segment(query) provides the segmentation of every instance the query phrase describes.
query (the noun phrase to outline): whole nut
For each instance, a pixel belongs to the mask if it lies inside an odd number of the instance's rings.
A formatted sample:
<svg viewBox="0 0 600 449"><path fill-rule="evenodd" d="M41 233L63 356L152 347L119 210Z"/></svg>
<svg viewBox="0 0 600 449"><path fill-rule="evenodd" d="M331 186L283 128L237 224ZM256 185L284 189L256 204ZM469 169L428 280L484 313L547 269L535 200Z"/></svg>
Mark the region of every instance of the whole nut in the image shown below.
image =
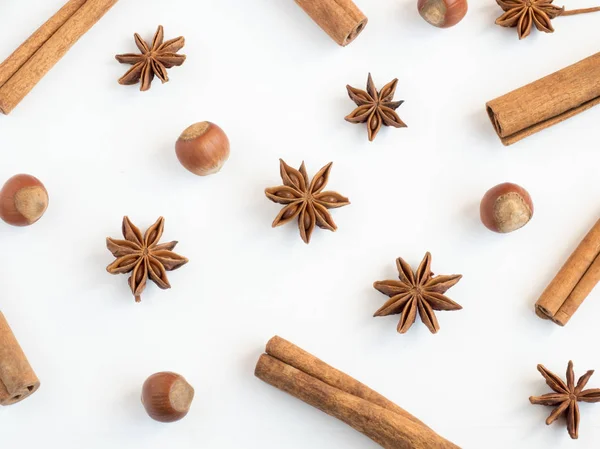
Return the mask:
<svg viewBox="0 0 600 449"><path fill-rule="evenodd" d="M228 138L222 129L218 126L210 122L205 121L194 124L189 127L181 134L176 143L176 155L182 165L191 172L200 176L205 176L219 172L229 156L230 152L230 146Z"/></svg>
<svg viewBox="0 0 600 449"><path fill-rule="evenodd" d="M33 176L25 174L19 174L10 178L4 185L0 191L0 218L8 224L16 226L28 226L34 223L40 219L47 209L49 200L47 191L44 186L38 179Z"/></svg>
<svg viewBox="0 0 600 449"><path fill-rule="evenodd" d="M533 215L533 204L529 193L524 189L516 184L508 183L504 183L494 187L486 192L480 204L480 214L481 220L486 227L494 232L503 233L508 233L516 230L522 227L529 222Z"/></svg>
<svg viewBox="0 0 600 449"><path fill-rule="evenodd" d="M188 412L194 397L194 389L181 375L170 372L160 372L150 376L144 383L142 389L142 403L146 411L151 418L160 422L166 423L178 421L186 416Z"/></svg>
<svg viewBox="0 0 600 449"><path fill-rule="evenodd" d="M468 10L468 5L467 0L418 0L418 9L422 18L432 25L441 28L448 28L453 26L460 22L465 16Z"/></svg>

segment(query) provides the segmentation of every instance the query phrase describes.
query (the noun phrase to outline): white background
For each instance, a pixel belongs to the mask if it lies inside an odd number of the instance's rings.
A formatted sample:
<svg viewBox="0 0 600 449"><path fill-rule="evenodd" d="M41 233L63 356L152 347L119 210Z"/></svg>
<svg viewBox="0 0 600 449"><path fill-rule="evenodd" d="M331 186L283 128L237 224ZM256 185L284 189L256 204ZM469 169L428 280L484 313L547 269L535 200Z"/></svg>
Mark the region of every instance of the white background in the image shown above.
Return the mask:
<svg viewBox="0 0 600 449"><path fill-rule="evenodd" d="M414 0L358 0L370 21L362 35L346 49L336 46L292 0L132 0L119 2L56 66L8 117L0 117L0 182L19 172L34 174L44 182L52 199L45 217L32 227L19 229L0 223L0 305L42 382L41 390L24 402L0 409L1 447L12 449L58 447L67 449L328 448L377 448L358 432L254 378L253 368L268 339L277 333L382 393L465 449L594 448L600 444L600 405L582 404L579 442L571 442L562 420L547 428L543 422L552 409L528 404L528 396L550 392L535 367L539 362L563 376L569 358L575 362L576 376L599 366L600 291L593 292L565 329L538 318L532 313L535 300L598 217L600 186L598 179L600 107L594 109L507 148L502 146L485 113L484 102L600 51L600 14L555 19L555 34L534 33L520 42L515 31L493 25L502 11L492 0L473 2L465 21L450 30L435 29L419 18ZM401 256L416 267L426 251L432 251L434 273L465 275L447 294L465 309L438 313L441 331L433 336L419 320L405 336L395 332L399 316L371 318L387 297L371 288L373 281L396 278L395 258ZM265 199L263 188L280 184L278 157L297 167L305 159L310 176L329 161L334 161L329 187L349 197L352 205L332 212L339 232L316 230L310 245L303 244L294 223L274 230L269 226L281 207ZM104 269L114 259L105 247L106 236L119 237L122 216L127 214L143 230L161 216L166 217L164 241L179 240L177 251L191 261L168 276L174 288L163 292L150 282L139 305L133 301L125 276L110 276ZM166 39L185 35L187 63L170 71L168 85L155 81L149 93L115 82L129 68L114 61L114 54L135 51L133 32L150 40L158 24L164 24ZM174 154L174 141L185 127L202 119L218 123L230 136L232 156L220 174L201 179L182 169ZM378 88L398 76L397 98L407 101L398 110L408 129L384 128L373 143L368 142L365 127L342 120L355 106L346 96L346 83L363 89L370 70ZM494 235L479 223L478 204L487 189L505 180L521 184L531 193L536 209L532 223L511 235ZM176 424L164 425L148 419L138 399L146 376L161 370L179 371L197 389L190 415ZM5 0L0 3L0 59L9 55L34 29L57 10L64 0ZM594 6L585 0L571 0L569 8ZM589 388L600 387L599 373L589 381Z"/></svg>

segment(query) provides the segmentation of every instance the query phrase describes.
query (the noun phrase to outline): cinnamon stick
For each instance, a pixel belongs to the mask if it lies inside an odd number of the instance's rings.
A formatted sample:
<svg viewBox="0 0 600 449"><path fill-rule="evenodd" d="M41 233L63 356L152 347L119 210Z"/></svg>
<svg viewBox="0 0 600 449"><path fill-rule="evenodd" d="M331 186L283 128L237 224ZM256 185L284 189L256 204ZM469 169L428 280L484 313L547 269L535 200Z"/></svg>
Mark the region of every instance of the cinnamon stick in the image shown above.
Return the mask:
<svg viewBox="0 0 600 449"><path fill-rule="evenodd" d="M535 306L536 314L543 319L549 319L564 327L595 286L600 280L600 220L598 220L544 291Z"/></svg>
<svg viewBox="0 0 600 449"><path fill-rule="evenodd" d="M86 2L86 0L69 0L65 5L37 30L2 63L0 65L0 86L4 85L34 53Z"/></svg>
<svg viewBox="0 0 600 449"><path fill-rule="evenodd" d="M345 46L352 42L362 31L367 23L368 19L356 5L350 0L295 0L298 5L335 41L341 46Z"/></svg>
<svg viewBox="0 0 600 449"><path fill-rule="evenodd" d="M351 426L387 449L459 449L456 445L444 439L416 418L384 397L347 375L339 371L280 337L275 337L267 343L266 353L259 358L255 372L257 377L275 387L290 394Z"/></svg>
<svg viewBox="0 0 600 449"><path fill-rule="evenodd" d="M39 388L40 383L7 322L3 314L0 311L0 406L5 406L14 404L23 400L35 392Z"/></svg>
<svg viewBox="0 0 600 449"><path fill-rule="evenodd" d="M524 138L565 120L590 108L600 103L600 52L579 62L491 101L486 104L487 112L496 132L504 145L510 145Z"/></svg>
<svg viewBox="0 0 600 449"><path fill-rule="evenodd" d="M57 62L61 59L80 37L84 35L118 0L87 0L59 27L54 32L50 33L60 20L66 17L71 8L75 8L75 4L70 5L67 12L64 12L43 31L38 30L32 37L32 42L14 58L13 62L6 63L7 75L26 56L28 51L33 49L45 35L51 34L48 38L0 87L0 113L9 114ZM40 34L34 38L36 33Z"/></svg>

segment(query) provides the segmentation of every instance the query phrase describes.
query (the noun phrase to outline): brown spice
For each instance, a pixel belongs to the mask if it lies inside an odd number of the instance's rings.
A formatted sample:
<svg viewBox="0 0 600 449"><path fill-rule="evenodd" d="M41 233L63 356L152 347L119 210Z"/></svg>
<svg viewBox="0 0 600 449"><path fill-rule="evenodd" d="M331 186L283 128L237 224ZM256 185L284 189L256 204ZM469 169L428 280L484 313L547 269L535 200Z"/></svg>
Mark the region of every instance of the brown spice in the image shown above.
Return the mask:
<svg viewBox="0 0 600 449"><path fill-rule="evenodd" d="M536 314L543 319L549 319L561 326L565 326L600 279L600 220L598 220L541 295L535 305Z"/></svg>
<svg viewBox="0 0 600 449"><path fill-rule="evenodd" d="M496 132L504 145L510 145L524 138L565 120L600 103L600 52L577 63L491 101L486 104L487 112Z"/></svg>
<svg viewBox="0 0 600 449"><path fill-rule="evenodd" d="M119 79L119 84L126 85L131 85L140 83L140 90L145 91L150 89L152 81L155 76L159 78L163 84L169 81L167 73L167 69L176 66L180 66L185 62L186 56L176 53L185 45L185 41L184 37L180 37L164 42L164 29L160 24L151 44L147 44L136 32L134 35L136 45L140 51L140 55L131 53L116 55L116 59L121 63L130 64L134 66Z"/></svg>
<svg viewBox="0 0 600 449"><path fill-rule="evenodd" d="M129 281L130 288L135 297L135 302L140 302L142 293L149 277L160 289L167 289L171 287L167 277L166 271L171 271L179 268L188 262L188 259L177 254L172 251L179 242L175 241L159 244L164 228L164 218L160 217L144 234L130 221L128 217L123 217L122 232L125 240L107 238L107 247L117 259L107 267L107 271L112 274L122 274L132 272Z"/></svg>
<svg viewBox="0 0 600 449"><path fill-rule="evenodd" d="M403 122L395 111L404 101L393 101L398 81L398 79L393 80L378 91L375 87L371 74L369 72L366 91L352 87L347 85L348 94L351 100L355 102L357 108L344 118L351 123L367 123L368 136L369 141L373 141L383 125L399 128L408 126Z"/></svg>
<svg viewBox="0 0 600 449"><path fill-rule="evenodd" d="M24 353L14 335L3 314L0 311L0 406L5 406L14 404L23 400L35 392L41 384L30 365Z"/></svg>
<svg viewBox="0 0 600 449"><path fill-rule="evenodd" d="M2 63L0 65L0 87L13 76L32 55L41 48L46 41L88 0L69 0L61 9L37 30Z"/></svg>
<svg viewBox="0 0 600 449"><path fill-rule="evenodd" d="M555 408L547 419L545 424L550 425L562 415L566 414L568 432L572 439L577 439L580 419L580 415L578 402L595 403L600 401L600 389L593 389L583 390L594 372L592 369L580 377L576 385L574 375L573 362L569 360L566 376L568 382L564 382L555 374L546 369L542 364L538 365L537 369L545 379L547 384L556 393L551 393L536 397L529 397L531 404L538 405L554 406Z"/></svg>
<svg viewBox="0 0 600 449"><path fill-rule="evenodd" d="M351 0L295 0L298 5L334 40L341 46L345 46L352 42L364 29L367 23L368 19Z"/></svg>
<svg viewBox="0 0 600 449"><path fill-rule="evenodd" d="M255 370L255 375L260 379L279 389L288 393L330 415L339 419L365 435L386 449L459 449L456 445L444 439L412 415L361 383L339 371L287 341L277 336L268 341L265 354L260 357Z"/></svg>
<svg viewBox="0 0 600 449"><path fill-rule="evenodd" d="M428 251L415 273L403 258L398 258L396 262L400 281L394 280L378 281L373 284L374 288L391 297L374 315L375 317L402 314L397 329L399 333L406 333L415 321L418 312L422 321L433 334L439 332L439 325L434 310L459 310L463 308L443 294L463 277L459 275L447 275L433 276L431 269L431 255Z"/></svg>
<svg viewBox="0 0 600 449"><path fill-rule="evenodd" d="M280 158L280 172L284 185L265 189L265 194L271 201L285 205L272 223L273 227L281 226L297 218L301 239L308 244L315 226L335 232L337 227L330 214L328 209L342 207L350 204L349 200L336 192L330 191L323 191L328 182L332 163L325 165L310 181L303 161L298 171L288 165Z"/></svg>
<svg viewBox="0 0 600 449"><path fill-rule="evenodd" d="M0 80L7 80L0 84L0 113L9 114L48 72L68 51L118 0L88 0L78 8L79 3L73 2L68 4L29 38L0 68Z"/></svg>
<svg viewBox="0 0 600 449"><path fill-rule="evenodd" d="M506 12L496 20L496 24L505 27L517 27L519 39L523 39L529 35L533 25L540 31L548 33L553 33L554 29L550 21L559 16L564 16L580 14L600 11L600 7L565 11L564 7L560 8L556 6L552 5L553 0L496 0L499 6Z"/></svg>

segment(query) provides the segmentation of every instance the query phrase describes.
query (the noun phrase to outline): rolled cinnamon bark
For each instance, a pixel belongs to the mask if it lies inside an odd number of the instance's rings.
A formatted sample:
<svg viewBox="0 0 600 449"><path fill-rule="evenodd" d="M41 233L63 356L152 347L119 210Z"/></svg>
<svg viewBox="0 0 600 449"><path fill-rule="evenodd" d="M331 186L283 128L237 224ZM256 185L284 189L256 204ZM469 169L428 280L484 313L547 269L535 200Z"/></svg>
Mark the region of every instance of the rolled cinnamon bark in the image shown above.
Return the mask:
<svg viewBox="0 0 600 449"><path fill-rule="evenodd" d="M118 0L88 0L67 19L48 39L0 88L0 113L9 114L13 109L33 88L59 60L63 57L79 38L83 36Z"/></svg>
<svg viewBox="0 0 600 449"><path fill-rule="evenodd" d="M346 374L332 367L321 360L281 337L275 336L267 343L266 350L267 354L331 386L342 390L348 393L389 410L421 425L426 426L421 421L397 405L378 393Z"/></svg>
<svg viewBox="0 0 600 449"><path fill-rule="evenodd" d="M368 19L356 5L350 0L295 0L298 5L334 40L341 46L345 46L352 42L363 30L367 23Z"/></svg>
<svg viewBox="0 0 600 449"><path fill-rule="evenodd" d="M579 62L491 101L486 104L487 112L496 132L504 145L510 145L526 137L567 119L600 103L600 52Z"/></svg>
<svg viewBox="0 0 600 449"><path fill-rule="evenodd" d="M258 378L337 418L354 428L387 449L459 449L456 445L444 439L416 418L385 398L349 376L331 367L315 357L283 339L275 336L267 345L267 353L260 357L256 367L255 374Z"/></svg>
<svg viewBox="0 0 600 449"><path fill-rule="evenodd" d="M600 220L598 220L541 295L535 306L536 314L543 319L549 319L562 326L567 323L600 279Z"/></svg>
<svg viewBox="0 0 600 449"><path fill-rule="evenodd" d="M87 0L69 0L61 9L37 30L2 63L0 65L0 86L4 85L7 80L11 78L26 61L63 25Z"/></svg>
<svg viewBox="0 0 600 449"><path fill-rule="evenodd" d="M0 311L0 405L5 406L14 404L23 400L35 392L39 388L40 383L7 322L3 314Z"/></svg>

